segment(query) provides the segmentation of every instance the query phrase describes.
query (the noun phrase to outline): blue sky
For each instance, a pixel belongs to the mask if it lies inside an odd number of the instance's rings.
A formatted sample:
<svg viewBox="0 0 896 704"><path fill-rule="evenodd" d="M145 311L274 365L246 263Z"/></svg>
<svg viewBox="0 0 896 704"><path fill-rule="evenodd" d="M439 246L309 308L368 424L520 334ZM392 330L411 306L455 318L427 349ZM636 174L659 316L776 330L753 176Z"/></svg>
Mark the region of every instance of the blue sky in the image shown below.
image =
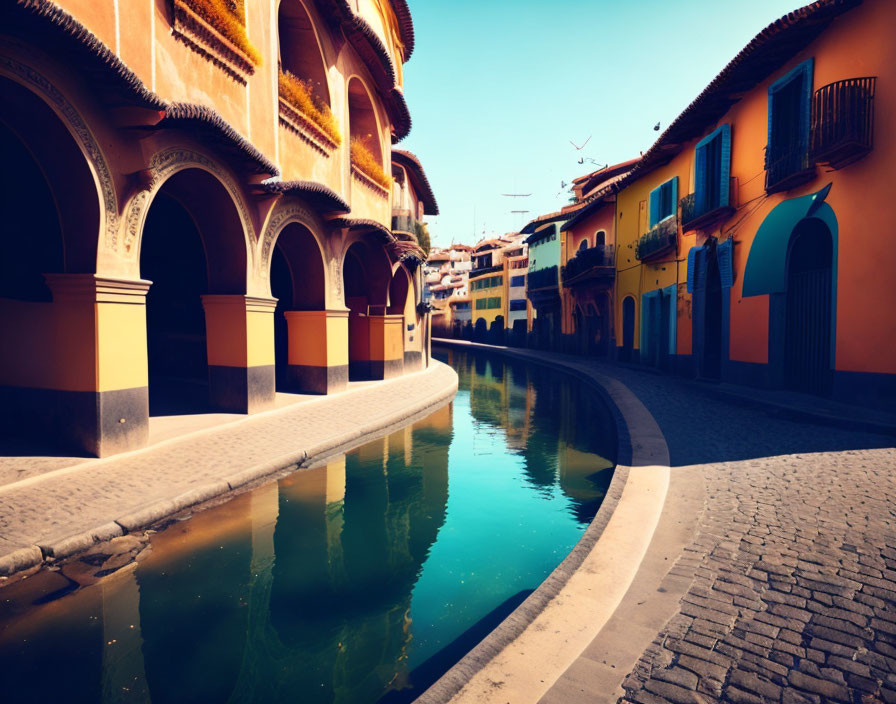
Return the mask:
<svg viewBox="0 0 896 704"><path fill-rule="evenodd" d="M439 203L441 215L429 220L434 244L471 243L483 235L517 230L536 214L558 210L570 197L560 185L599 166L577 163L580 156L603 164L626 160L647 149L660 133L652 130L657 121L665 128L748 41L766 25L804 3L797 0L753 0L749 3L721 3L716 0L618 0L612 2L601 0L410 0L416 35L416 49L405 69L405 92L413 119L412 134L399 145L420 156ZM505 198L501 193L532 193L530 198ZM584 150L576 152L569 139L581 145L591 135ZM529 210L530 214L511 214L511 210Z"/></svg>

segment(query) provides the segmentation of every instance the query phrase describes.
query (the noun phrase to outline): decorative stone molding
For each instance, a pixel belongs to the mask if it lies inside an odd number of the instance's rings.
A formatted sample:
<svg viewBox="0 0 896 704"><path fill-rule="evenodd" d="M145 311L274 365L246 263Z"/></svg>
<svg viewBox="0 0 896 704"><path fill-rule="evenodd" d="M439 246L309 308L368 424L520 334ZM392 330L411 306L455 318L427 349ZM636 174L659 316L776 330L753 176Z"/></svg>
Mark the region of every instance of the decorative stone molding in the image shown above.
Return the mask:
<svg viewBox="0 0 896 704"><path fill-rule="evenodd" d="M175 37L192 49L218 66L238 82L245 85L248 77L255 73L255 67L249 56L193 11L189 4L183 0L174 0L173 4L174 14L172 31Z"/></svg>
<svg viewBox="0 0 896 704"><path fill-rule="evenodd" d="M279 118L280 124L297 135L310 146L324 156L329 157L338 146L320 127L282 98L279 98Z"/></svg>
<svg viewBox="0 0 896 704"><path fill-rule="evenodd" d="M254 259L253 254L254 250L248 243L253 240L254 230L250 213L239 187L226 170L213 160L201 153L188 148L175 147L164 150L153 155L149 164L151 175L144 180L145 189L134 195L127 208L124 242L124 251L130 257L136 257L139 248L135 246L139 240L151 200L169 177L182 170L190 168L199 168L210 173L218 179L230 196L238 212L240 220L247 238L247 256L250 262Z"/></svg>
<svg viewBox="0 0 896 704"><path fill-rule="evenodd" d="M151 281L103 277L93 274L45 274L44 277L53 294L54 301L77 301L89 303L113 303L137 305L145 305L145 300Z"/></svg>
<svg viewBox="0 0 896 704"><path fill-rule="evenodd" d="M117 196L111 173L99 145L80 114L50 80L34 69L4 54L0 56L0 72L25 85L40 96L62 116L64 122L86 156L99 183L103 201L105 224L105 247L114 252L118 252L118 232L119 216ZM4 48L14 46L6 42L2 42Z"/></svg>
<svg viewBox="0 0 896 704"><path fill-rule="evenodd" d="M273 213L263 234L259 271L261 276L265 277L269 270L273 246L278 236L287 225L293 222L300 223L310 230L326 256L327 249L316 234L322 230L320 219L310 208L300 204L294 203L277 209Z"/></svg>

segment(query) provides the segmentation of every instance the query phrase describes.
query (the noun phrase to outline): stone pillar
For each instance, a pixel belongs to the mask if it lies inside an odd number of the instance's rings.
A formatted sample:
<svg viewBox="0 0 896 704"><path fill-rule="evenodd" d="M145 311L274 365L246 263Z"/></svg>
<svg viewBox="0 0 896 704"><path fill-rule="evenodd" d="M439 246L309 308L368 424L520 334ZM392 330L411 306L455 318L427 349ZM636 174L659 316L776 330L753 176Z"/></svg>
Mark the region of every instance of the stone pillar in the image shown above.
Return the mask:
<svg viewBox="0 0 896 704"><path fill-rule="evenodd" d="M343 390L347 387L349 370L349 310L324 310L320 311L285 311L288 328L288 355L287 382L290 389L301 393L332 394Z"/></svg>
<svg viewBox="0 0 896 704"><path fill-rule="evenodd" d="M50 372L44 388L34 389L49 423L49 430L68 444L75 445L90 454L102 457L144 446L148 438L148 375L145 300L150 281L105 278L92 274L49 274L45 277L53 295L50 318L53 329L49 350L34 350L35 354L51 356Z"/></svg>
<svg viewBox="0 0 896 704"><path fill-rule="evenodd" d="M275 394L274 313L277 299L256 298L243 295L204 295L202 299L206 317L207 350L209 373L209 397L211 405L218 410L239 413L253 413L273 406Z"/></svg>
<svg viewBox="0 0 896 704"><path fill-rule="evenodd" d="M403 373L404 361L404 316L400 314L369 315L370 365L370 379L387 379L399 376Z"/></svg>

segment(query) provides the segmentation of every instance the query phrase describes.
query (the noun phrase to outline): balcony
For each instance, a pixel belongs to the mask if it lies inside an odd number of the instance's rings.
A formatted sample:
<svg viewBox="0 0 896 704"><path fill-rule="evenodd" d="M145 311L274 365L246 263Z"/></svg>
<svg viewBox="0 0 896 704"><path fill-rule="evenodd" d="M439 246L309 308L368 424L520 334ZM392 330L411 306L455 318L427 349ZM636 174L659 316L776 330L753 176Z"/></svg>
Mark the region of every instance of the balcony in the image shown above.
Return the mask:
<svg viewBox="0 0 896 704"><path fill-rule="evenodd" d="M408 211L393 210L391 231L396 232L405 232L413 234L416 232L415 228L417 221Z"/></svg>
<svg viewBox="0 0 896 704"><path fill-rule="evenodd" d="M529 291L537 290L541 289L558 288L557 266L552 266L534 272L530 271L527 276L527 287Z"/></svg>
<svg viewBox="0 0 896 704"><path fill-rule="evenodd" d="M476 277L483 274L501 271L503 270L503 264L493 265L489 263L478 266L472 269L469 274L470 278Z"/></svg>
<svg viewBox="0 0 896 704"><path fill-rule="evenodd" d="M876 83L876 77L863 77L843 80L829 84L816 91L813 98L810 155L814 162L827 165L834 169L839 169L860 159L873 149L873 112Z"/></svg>
<svg viewBox="0 0 896 704"><path fill-rule="evenodd" d="M698 207L696 193L692 193L680 200L682 231L686 232L706 227L726 218L735 212L735 208L728 204L702 204Z"/></svg>
<svg viewBox="0 0 896 704"><path fill-rule="evenodd" d="M641 237L636 246L636 258L641 261L647 261L661 256L675 250L677 243L677 217L669 217L659 223L646 234Z"/></svg>
<svg viewBox="0 0 896 704"><path fill-rule="evenodd" d="M565 286L569 286L574 284L596 279L603 279L612 280L615 276L615 247L611 245L602 245L579 251L561 270L562 279Z"/></svg>
<svg viewBox="0 0 896 704"><path fill-rule="evenodd" d="M772 152L766 146L766 192L770 194L788 190L810 181L815 176L815 164L810 157L808 146L796 145L781 149L777 149Z"/></svg>

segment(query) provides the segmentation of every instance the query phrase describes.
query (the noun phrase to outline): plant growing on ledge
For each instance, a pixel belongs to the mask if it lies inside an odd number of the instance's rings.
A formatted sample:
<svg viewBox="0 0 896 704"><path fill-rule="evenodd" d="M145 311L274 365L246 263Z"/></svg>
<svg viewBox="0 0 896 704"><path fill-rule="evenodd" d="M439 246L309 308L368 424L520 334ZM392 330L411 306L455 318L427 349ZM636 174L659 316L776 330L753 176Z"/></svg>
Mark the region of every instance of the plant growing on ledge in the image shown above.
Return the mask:
<svg viewBox="0 0 896 704"><path fill-rule="evenodd" d="M359 137L352 137L350 148L351 161L352 165L373 181L387 190L391 189L392 181L391 177L387 176L381 165L378 162L369 148L365 145L366 139Z"/></svg>
<svg viewBox="0 0 896 704"><path fill-rule="evenodd" d="M414 227L416 236L419 244L425 255L428 256L431 248L431 244L430 235L426 224L415 220Z"/></svg>
<svg viewBox="0 0 896 704"><path fill-rule="evenodd" d="M239 49L256 65L260 65L262 61L261 54L249 40L244 22L245 12L245 0L186 0L184 4L190 8L199 16Z"/></svg>
<svg viewBox="0 0 896 704"><path fill-rule="evenodd" d="M308 118L339 146L342 138L335 119L329 107L313 95L310 83L299 78L287 71L281 70L278 77L279 89L279 95L289 104Z"/></svg>

